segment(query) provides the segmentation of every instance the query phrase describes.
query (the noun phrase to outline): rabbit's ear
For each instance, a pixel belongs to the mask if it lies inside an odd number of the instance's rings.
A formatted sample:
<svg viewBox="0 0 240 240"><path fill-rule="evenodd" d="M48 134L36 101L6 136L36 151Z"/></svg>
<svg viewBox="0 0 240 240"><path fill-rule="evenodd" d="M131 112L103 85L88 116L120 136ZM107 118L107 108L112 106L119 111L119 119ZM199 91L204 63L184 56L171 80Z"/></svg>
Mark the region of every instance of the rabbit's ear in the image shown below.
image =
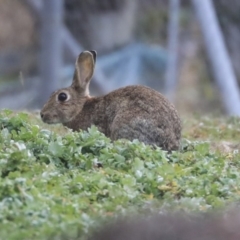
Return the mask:
<svg viewBox="0 0 240 240"><path fill-rule="evenodd" d="M72 87L79 92L84 93L87 95L89 94L89 83L92 77L94 70L96 56L96 52L88 51L83 51L78 57L75 64L75 72L73 80Z"/></svg>

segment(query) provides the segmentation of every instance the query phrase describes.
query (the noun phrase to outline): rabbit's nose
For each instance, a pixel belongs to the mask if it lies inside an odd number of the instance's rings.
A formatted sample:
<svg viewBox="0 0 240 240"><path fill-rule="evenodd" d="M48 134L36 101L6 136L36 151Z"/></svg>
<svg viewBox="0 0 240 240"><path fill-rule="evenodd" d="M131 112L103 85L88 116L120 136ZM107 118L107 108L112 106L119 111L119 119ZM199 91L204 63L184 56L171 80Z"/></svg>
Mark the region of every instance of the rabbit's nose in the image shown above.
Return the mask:
<svg viewBox="0 0 240 240"><path fill-rule="evenodd" d="M44 118L44 114L42 113L40 113L41 118L43 119Z"/></svg>

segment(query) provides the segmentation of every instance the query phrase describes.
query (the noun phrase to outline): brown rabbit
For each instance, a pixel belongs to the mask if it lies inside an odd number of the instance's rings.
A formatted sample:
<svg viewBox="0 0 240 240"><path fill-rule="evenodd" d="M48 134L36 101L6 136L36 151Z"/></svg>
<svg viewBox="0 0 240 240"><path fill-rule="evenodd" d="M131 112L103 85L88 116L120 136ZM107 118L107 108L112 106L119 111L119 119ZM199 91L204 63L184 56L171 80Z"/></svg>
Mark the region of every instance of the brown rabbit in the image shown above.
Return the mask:
<svg viewBox="0 0 240 240"><path fill-rule="evenodd" d="M75 71L72 84L69 88L64 88L54 92L41 111L41 117L44 122L51 124L60 123L76 131L81 129L86 131L91 125L95 125L102 132L113 140L120 139L127 139L132 140L137 139L146 144L158 146L165 150L178 150L181 136L181 124L180 119L174 107L166 98L156 91L144 86L129 86L115 90L104 96L98 97L91 97L89 94L89 84L93 74L96 58L96 51L84 51L78 57L76 61Z"/></svg>

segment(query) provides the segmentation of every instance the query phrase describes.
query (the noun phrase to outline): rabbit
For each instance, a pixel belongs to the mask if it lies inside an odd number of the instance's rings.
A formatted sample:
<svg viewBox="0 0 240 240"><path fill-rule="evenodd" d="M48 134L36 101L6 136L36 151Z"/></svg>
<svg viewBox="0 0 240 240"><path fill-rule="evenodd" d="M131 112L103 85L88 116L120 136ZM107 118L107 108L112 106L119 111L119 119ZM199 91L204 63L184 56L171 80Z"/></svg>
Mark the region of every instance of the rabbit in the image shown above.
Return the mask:
<svg viewBox="0 0 240 240"><path fill-rule="evenodd" d="M160 93L148 87L139 85L126 86L99 97L91 97L89 94L89 87L90 81L93 75L97 55L96 51L83 51L78 57L75 64L75 69L72 86L58 90L53 93L50 98L43 107L40 113L43 122L50 124L61 123L74 131L87 130L91 125L95 125L99 131L103 133L112 140L123 139L133 140L137 139L145 144L159 147L166 151L179 150L181 134L181 122L178 114L174 106Z"/></svg>

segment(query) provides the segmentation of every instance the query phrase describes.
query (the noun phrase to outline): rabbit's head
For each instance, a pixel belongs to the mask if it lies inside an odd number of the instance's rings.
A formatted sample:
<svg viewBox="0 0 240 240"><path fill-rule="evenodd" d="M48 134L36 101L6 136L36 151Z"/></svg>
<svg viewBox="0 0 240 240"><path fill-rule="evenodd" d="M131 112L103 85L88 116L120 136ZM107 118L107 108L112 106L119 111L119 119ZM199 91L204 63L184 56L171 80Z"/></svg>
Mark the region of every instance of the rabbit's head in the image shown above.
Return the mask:
<svg viewBox="0 0 240 240"><path fill-rule="evenodd" d="M68 122L76 116L82 109L84 104L89 97L89 84L93 74L96 58L96 51L83 51L78 57L76 61L74 75L72 84L70 87L61 89L54 92L50 97L50 98L44 106L40 114L43 121L49 124L64 123Z"/></svg>

